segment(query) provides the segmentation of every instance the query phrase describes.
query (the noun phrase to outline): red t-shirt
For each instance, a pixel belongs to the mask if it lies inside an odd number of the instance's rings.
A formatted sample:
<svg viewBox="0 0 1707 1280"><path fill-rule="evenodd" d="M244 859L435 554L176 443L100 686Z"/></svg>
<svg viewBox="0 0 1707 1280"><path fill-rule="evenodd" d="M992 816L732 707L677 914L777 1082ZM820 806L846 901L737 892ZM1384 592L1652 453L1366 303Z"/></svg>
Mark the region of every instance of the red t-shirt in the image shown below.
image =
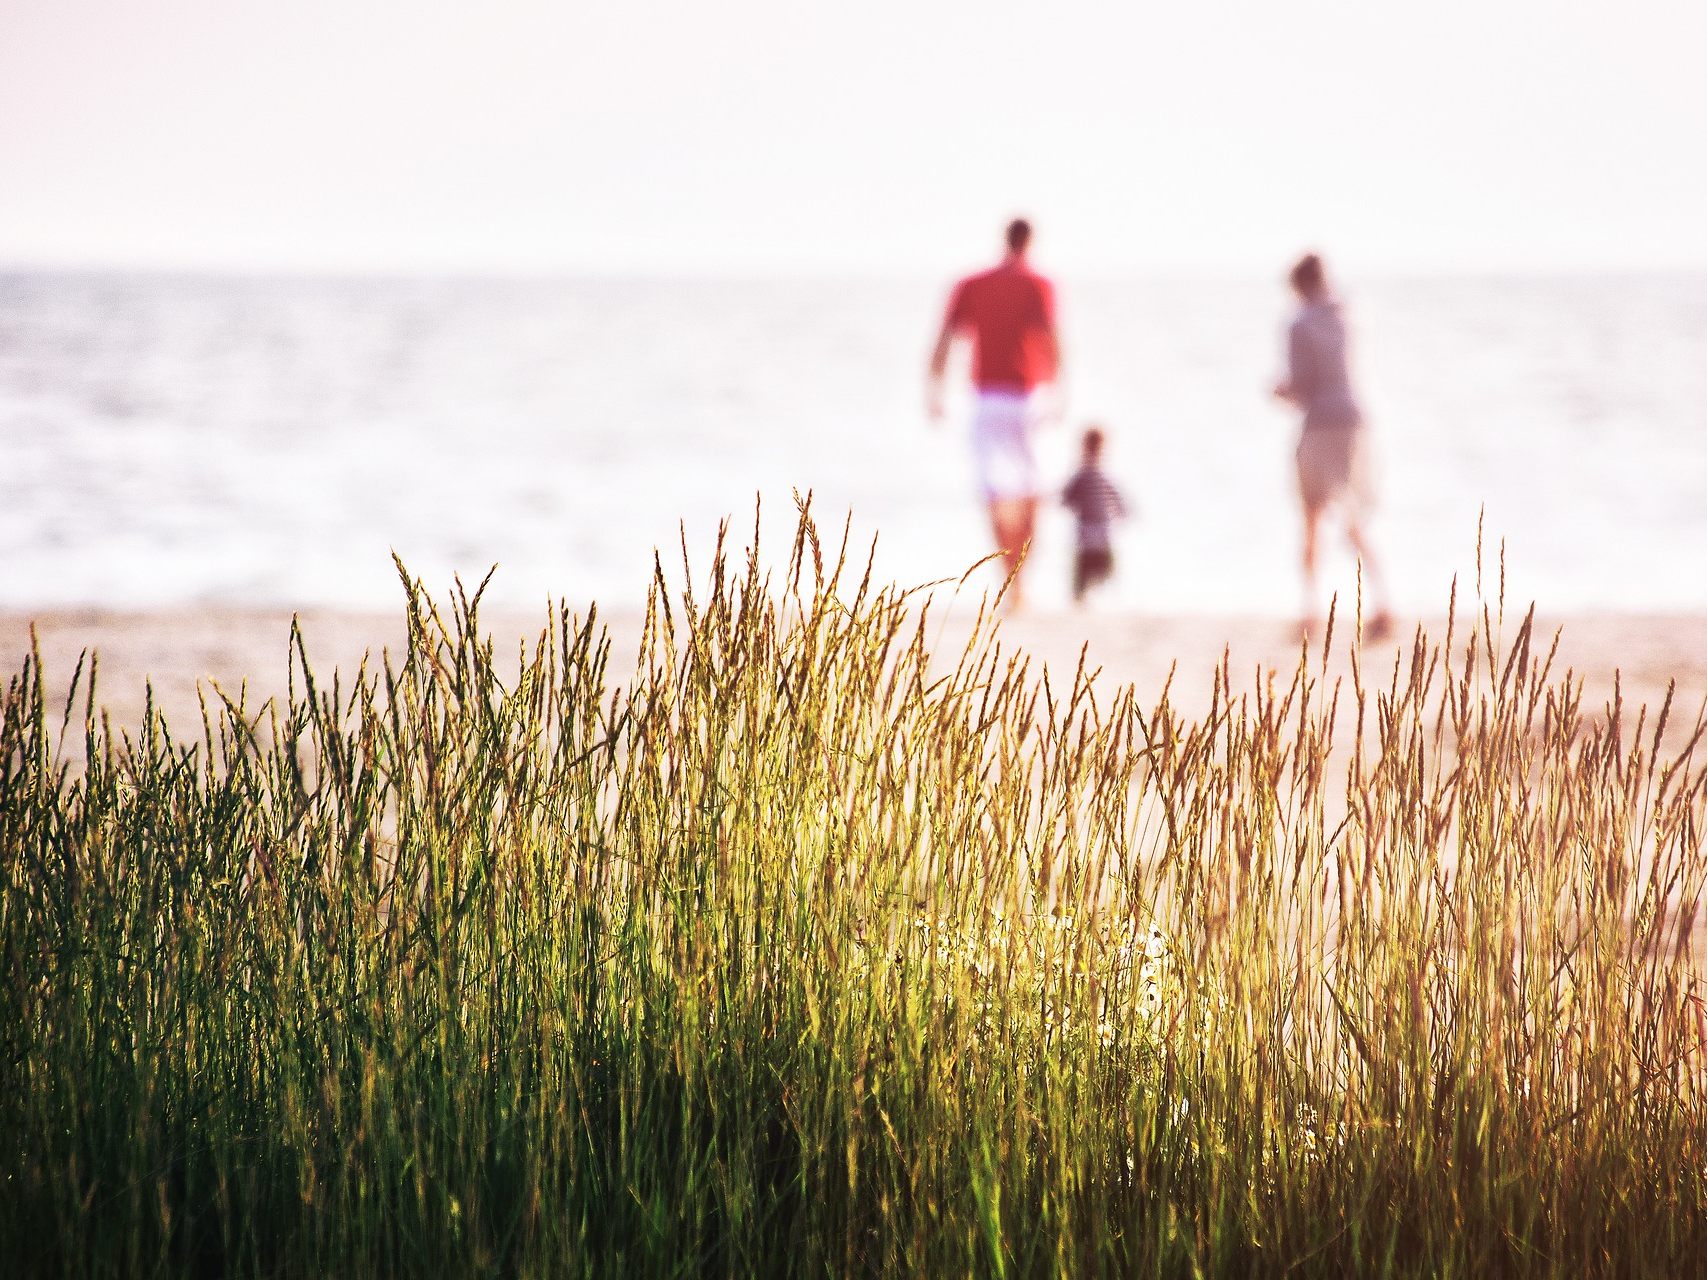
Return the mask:
<svg viewBox="0 0 1707 1280"><path fill-rule="evenodd" d="M1054 325L1054 297L1051 282L1031 270L1022 259L1010 258L997 267L958 282L948 303L947 324L953 330L971 335L974 345L972 377L979 390L1006 390L1024 393L1054 376L1051 350L1044 338Z"/></svg>

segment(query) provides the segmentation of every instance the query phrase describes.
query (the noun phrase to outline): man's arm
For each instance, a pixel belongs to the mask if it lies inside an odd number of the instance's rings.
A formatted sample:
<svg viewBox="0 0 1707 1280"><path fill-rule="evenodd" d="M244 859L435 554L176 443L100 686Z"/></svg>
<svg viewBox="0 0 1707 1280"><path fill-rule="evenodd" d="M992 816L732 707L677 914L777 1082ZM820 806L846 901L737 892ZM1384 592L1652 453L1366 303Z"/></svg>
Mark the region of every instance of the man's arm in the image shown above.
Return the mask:
<svg viewBox="0 0 1707 1280"><path fill-rule="evenodd" d="M952 314L945 319L930 358L927 388L927 413L934 422L944 417L944 381L948 358L954 336Z"/></svg>
<svg viewBox="0 0 1707 1280"><path fill-rule="evenodd" d="M929 360L927 386L927 412L931 420L940 421L944 416L944 382L949 354L961 321L963 286L956 286L946 307L940 331Z"/></svg>
<svg viewBox="0 0 1707 1280"><path fill-rule="evenodd" d="M1062 379L1062 348L1052 315L1043 326L1043 349L1047 356L1050 373L1048 380L1059 387Z"/></svg>
<svg viewBox="0 0 1707 1280"><path fill-rule="evenodd" d="M1065 392L1063 382L1063 352L1055 317L1055 302L1053 286L1046 280L1040 280L1037 295L1038 308L1034 323L1037 336L1037 349L1046 361L1047 375L1041 380L1050 385L1052 394L1039 416L1039 422L1047 424L1060 423L1066 416Z"/></svg>
<svg viewBox="0 0 1707 1280"><path fill-rule="evenodd" d="M1061 383L1063 354L1057 326L1054 287L1048 280L1040 280L1038 294L1039 309L1038 326L1042 336L1042 346L1048 361L1048 381L1055 384L1058 391Z"/></svg>

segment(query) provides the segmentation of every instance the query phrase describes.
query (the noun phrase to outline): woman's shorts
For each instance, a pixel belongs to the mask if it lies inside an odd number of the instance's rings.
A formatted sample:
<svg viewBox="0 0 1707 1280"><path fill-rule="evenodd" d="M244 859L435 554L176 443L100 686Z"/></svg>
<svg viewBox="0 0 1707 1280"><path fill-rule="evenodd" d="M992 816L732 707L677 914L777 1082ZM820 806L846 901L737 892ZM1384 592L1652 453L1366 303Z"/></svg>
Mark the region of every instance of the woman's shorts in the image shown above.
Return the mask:
<svg viewBox="0 0 1707 1280"><path fill-rule="evenodd" d="M1296 454L1298 487L1301 500L1308 509L1338 504L1350 515L1360 515L1372 507L1374 498L1365 433L1362 429L1315 428L1302 431Z"/></svg>

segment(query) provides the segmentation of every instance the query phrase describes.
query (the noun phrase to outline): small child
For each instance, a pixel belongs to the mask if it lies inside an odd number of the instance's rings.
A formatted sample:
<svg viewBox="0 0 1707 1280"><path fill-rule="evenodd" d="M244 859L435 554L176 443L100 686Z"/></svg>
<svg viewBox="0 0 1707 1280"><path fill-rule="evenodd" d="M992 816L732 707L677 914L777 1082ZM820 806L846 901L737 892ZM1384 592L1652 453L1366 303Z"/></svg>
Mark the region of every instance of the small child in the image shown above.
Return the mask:
<svg viewBox="0 0 1707 1280"><path fill-rule="evenodd" d="M1076 552L1073 577L1074 601L1082 602L1088 590L1108 579L1114 566L1109 528L1113 520L1127 516L1126 505L1119 491L1101 470L1100 463L1105 433L1093 424L1083 434L1081 465L1062 493L1062 502L1075 513L1077 524Z"/></svg>

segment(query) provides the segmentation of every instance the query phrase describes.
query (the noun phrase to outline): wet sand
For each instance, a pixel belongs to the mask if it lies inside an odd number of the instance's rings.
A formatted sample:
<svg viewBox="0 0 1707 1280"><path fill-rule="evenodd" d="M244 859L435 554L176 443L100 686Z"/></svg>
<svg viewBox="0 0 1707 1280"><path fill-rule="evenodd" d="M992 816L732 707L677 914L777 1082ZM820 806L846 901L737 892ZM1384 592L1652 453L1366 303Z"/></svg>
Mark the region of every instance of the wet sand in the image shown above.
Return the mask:
<svg viewBox="0 0 1707 1280"><path fill-rule="evenodd" d="M62 696L85 649L99 654L98 700L118 727L139 723L149 682L168 722L184 731L199 727L198 687L212 694L215 683L234 696L246 681L251 708L285 692L291 664L291 614L285 610L184 609L156 611L53 610L0 612L0 662L8 681L20 672L35 633L49 694ZM1207 705L1215 667L1226 660L1236 689L1250 689L1266 671L1288 679L1299 660L1300 647L1294 626L1281 620L1230 616L1160 617L1070 613L1013 617L1001 626L1003 644L1021 649L1050 671L1053 683L1069 680L1083 650L1101 685L1131 681L1146 702L1156 698L1171 675L1174 701L1186 713ZM1598 711L1610 702L1617 678L1629 715L1643 702L1656 707L1676 681L1672 739L1681 725L1692 725L1707 696L1707 615L1588 615L1537 618L1537 646L1544 652L1560 632L1554 679L1570 674L1584 682L1583 710ZM406 638L402 614L309 611L298 615L315 677L353 671L365 656L400 651ZM1401 648L1408 655L1418 624L1436 641L1445 636L1445 620L1401 620L1393 638L1361 648L1366 683L1385 685ZM542 612L482 614L481 622L502 653L536 637L547 620ZM612 679L620 680L635 659L643 620L636 614L603 619L613 642ZM950 615L935 628L937 653L954 653L965 641L971 618ZM1330 656L1329 676L1350 674L1343 628ZM1519 619L1507 616L1504 632L1514 634Z"/></svg>

